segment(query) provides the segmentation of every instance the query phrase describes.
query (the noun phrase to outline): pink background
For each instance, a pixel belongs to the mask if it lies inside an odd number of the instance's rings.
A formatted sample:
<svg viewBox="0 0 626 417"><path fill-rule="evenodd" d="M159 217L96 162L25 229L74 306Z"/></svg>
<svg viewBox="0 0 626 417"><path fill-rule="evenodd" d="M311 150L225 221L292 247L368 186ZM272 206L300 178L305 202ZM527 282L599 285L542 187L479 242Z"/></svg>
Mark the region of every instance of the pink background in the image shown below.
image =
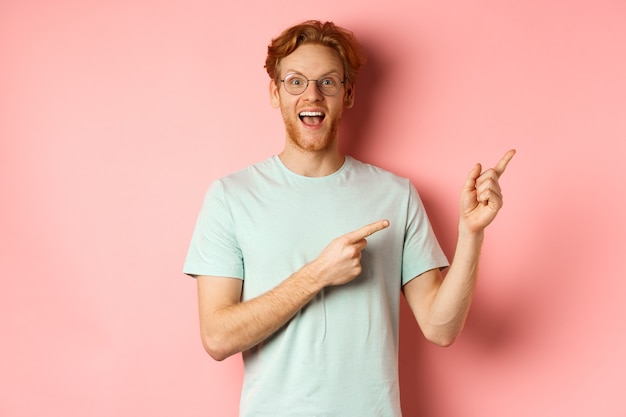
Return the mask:
<svg viewBox="0 0 626 417"><path fill-rule="evenodd" d="M623 171L626 146L626 4L621 0L540 1L321 1L313 3L270 1L59 1L5 0L0 3L0 337L0 415L5 417L56 416L236 416L242 368L239 355L217 364L204 353L199 340L194 281L181 275L184 257L205 190L211 180L280 151L284 136L279 112L270 107L263 64L268 41L286 26L308 18L329 19L353 29L371 56L357 89L357 102L343 129L344 148L355 156L411 178L421 192L440 240L449 256L454 246L458 192L474 162L493 164L511 146L519 150L504 177L505 207L487 235L475 304L462 337L448 350L427 344L403 305L401 354L403 405L406 415L438 417L626 416L626 349L625 184Z"/></svg>

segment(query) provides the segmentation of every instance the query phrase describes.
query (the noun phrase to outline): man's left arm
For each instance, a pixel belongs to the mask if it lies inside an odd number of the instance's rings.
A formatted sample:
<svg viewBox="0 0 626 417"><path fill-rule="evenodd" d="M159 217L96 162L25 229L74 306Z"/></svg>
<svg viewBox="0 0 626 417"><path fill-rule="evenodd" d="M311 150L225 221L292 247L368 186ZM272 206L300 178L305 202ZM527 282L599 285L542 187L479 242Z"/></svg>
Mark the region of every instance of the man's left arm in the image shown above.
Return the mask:
<svg viewBox="0 0 626 417"><path fill-rule="evenodd" d="M495 167L482 172L482 167L478 163L471 171L464 185L461 196L458 238L454 256L448 272L444 278L438 269L430 270L411 280L403 288L403 292L414 314L419 325L427 339L439 345L446 346L452 344L463 328L473 297L481 248L484 237L484 230L495 218L503 203L499 180L516 151L510 149Z"/></svg>

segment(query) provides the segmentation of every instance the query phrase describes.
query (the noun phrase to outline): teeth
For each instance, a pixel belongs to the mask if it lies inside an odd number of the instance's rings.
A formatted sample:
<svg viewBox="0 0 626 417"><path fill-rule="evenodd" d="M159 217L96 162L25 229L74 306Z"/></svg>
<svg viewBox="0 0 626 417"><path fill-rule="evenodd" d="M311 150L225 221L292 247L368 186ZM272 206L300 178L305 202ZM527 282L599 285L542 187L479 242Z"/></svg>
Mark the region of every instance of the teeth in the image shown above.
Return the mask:
<svg viewBox="0 0 626 417"><path fill-rule="evenodd" d="M304 111L300 113L301 118L302 117L307 117L305 116L312 117L322 117L324 114L321 112L308 111Z"/></svg>

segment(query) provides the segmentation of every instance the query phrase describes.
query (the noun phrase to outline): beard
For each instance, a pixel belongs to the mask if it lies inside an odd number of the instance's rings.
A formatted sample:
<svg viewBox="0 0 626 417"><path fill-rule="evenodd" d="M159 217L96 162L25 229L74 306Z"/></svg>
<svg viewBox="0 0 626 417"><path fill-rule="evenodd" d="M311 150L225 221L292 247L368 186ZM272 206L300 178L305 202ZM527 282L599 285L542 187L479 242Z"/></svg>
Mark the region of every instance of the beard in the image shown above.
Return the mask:
<svg viewBox="0 0 626 417"><path fill-rule="evenodd" d="M302 133L300 124L302 123L298 117L293 118L292 114L286 114L286 112L282 112L283 119L288 140L298 148L305 151L310 151L314 152L327 150L334 145L337 138L341 119L338 118L330 120L330 124L328 130L320 137L311 138L307 140ZM321 134L317 133L316 136Z"/></svg>

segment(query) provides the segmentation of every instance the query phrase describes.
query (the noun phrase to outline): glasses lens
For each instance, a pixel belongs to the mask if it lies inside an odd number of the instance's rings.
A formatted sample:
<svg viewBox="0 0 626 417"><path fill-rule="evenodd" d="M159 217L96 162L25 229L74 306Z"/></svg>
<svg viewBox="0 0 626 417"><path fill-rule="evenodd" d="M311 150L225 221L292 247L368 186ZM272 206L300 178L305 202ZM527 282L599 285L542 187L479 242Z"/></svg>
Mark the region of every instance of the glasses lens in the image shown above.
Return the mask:
<svg viewBox="0 0 626 417"><path fill-rule="evenodd" d="M334 76L330 75L319 79L317 82L317 86L322 94L330 96L337 94L339 92L341 85L341 80Z"/></svg>
<svg viewBox="0 0 626 417"><path fill-rule="evenodd" d="M291 94L295 94L295 95L303 93L306 90L308 83L307 79L300 75L295 74L291 74L286 76L283 82L286 90Z"/></svg>

